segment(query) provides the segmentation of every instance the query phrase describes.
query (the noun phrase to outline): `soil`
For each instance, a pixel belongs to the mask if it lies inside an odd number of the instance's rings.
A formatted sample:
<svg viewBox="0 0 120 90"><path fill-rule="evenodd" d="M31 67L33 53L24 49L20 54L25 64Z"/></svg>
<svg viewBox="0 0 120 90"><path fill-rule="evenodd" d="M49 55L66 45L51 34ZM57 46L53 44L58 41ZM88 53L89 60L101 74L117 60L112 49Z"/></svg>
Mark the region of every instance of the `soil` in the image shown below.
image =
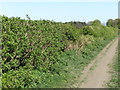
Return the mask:
<svg viewBox="0 0 120 90"><path fill-rule="evenodd" d="M98 56L93 60L92 60L90 64L83 70L82 74L79 78L77 83L76 83L71 87L80 88L104 88L106 87L105 83L109 80L111 75L110 74L109 72L108 72L110 68L109 67L108 65L113 63L113 59L115 55L117 49L118 43L118 39L116 39L112 41L98 54Z"/></svg>

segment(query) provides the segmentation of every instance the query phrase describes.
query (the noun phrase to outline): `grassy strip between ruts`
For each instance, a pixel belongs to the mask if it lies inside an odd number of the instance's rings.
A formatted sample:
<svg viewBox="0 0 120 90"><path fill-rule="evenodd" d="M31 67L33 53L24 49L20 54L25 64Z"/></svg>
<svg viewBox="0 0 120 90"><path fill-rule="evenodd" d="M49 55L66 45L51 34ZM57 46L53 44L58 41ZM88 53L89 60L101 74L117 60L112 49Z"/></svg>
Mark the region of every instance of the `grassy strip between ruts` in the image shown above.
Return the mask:
<svg viewBox="0 0 120 90"><path fill-rule="evenodd" d="M117 90L118 89L119 90L120 88L120 84L119 86L120 82L119 78L120 68L120 50L119 52L120 48L120 45L118 45L118 50L116 51L116 55L115 55L113 64L111 66L112 69L110 70L111 76L111 78L107 84L107 87L113 89L111 88L115 88Z"/></svg>

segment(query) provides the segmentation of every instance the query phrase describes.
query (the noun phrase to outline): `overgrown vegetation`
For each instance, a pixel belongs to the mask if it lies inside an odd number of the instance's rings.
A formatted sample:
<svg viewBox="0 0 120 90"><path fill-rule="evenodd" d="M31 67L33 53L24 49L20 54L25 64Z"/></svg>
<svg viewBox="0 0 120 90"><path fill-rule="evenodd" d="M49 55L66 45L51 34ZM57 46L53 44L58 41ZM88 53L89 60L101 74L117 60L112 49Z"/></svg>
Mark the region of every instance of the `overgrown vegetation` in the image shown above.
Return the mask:
<svg viewBox="0 0 120 90"><path fill-rule="evenodd" d="M109 72L111 73L111 78L107 84L108 88L116 88L116 90L120 88L120 79L119 81L120 77L120 46L119 44L118 46L118 50L116 51L116 55L114 59L114 62L111 67L113 69ZM119 43L120 45L120 40L119 39Z"/></svg>
<svg viewBox="0 0 120 90"><path fill-rule="evenodd" d="M118 67L119 69L118 64L118 59L117 55L116 54L115 60L112 66L112 70L110 71L111 75L112 75L110 80L107 84L108 87L111 88L117 88L115 89L119 88L118 80L119 82L118 77ZM115 53L117 54L119 52Z"/></svg>
<svg viewBox="0 0 120 90"><path fill-rule="evenodd" d="M70 23L63 23L46 20L31 20L28 16L28 20L22 19L19 18L21 17L13 17L9 18L5 16L1 16L2 20L2 84L3 88L33 88L37 87L46 88L51 87L53 88L57 87L57 88L69 86L70 82L77 76L79 75L81 70L89 63L92 58L96 56L99 51L109 42L117 36L117 28L113 27L111 27L103 26L99 20L92 21L90 25L86 25L82 28L78 28L74 25Z"/></svg>

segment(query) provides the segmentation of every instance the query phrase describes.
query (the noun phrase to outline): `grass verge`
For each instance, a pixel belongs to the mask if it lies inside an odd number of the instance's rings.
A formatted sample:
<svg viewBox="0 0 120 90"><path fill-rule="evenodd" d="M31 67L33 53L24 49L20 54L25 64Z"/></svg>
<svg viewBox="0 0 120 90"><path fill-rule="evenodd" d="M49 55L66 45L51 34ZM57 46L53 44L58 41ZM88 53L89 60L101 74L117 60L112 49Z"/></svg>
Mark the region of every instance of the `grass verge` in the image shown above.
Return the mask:
<svg viewBox="0 0 120 90"><path fill-rule="evenodd" d="M107 87L111 89L114 88L117 90L119 90L120 88L119 82L120 84L119 75L120 70L119 72L120 66L120 57L119 59L120 52L119 51L120 47L118 44L118 51L116 51L116 55L115 55L113 64L109 67L113 68L110 70L111 78L108 82L107 85Z"/></svg>
<svg viewBox="0 0 120 90"><path fill-rule="evenodd" d="M110 39L108 40L104 40L100 42L99 41L85 46L83 50L82 51L72 50L64 52L62 55L60 55L59 59L61 59L60 62L59 61L57 65L56 63L53 69L56 70L53 72L59 72L56 74L57 73L52 73L52 74L50 73L46 74L45 73L46 77L44 75L44 80L41 80L45 82L40 82L42 83L37 86L37 87L48 88L63 88L70 87L75 81L76 83L76 78L80 76L81 72L84 68L86 66L92 61L90 60L93 60L98 54L111 40Z"/></svg>

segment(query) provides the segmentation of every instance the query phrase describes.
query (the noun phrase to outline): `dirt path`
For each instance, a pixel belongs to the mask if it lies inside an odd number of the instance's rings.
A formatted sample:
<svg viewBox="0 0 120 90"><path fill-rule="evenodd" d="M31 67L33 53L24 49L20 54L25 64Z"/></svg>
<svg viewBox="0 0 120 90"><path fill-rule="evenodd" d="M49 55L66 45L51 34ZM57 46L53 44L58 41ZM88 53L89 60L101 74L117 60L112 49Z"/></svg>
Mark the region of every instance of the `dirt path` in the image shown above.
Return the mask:
<svg viewBox="0 0 120 90"><path fill-rule="evenodd" d="M109 72L108 74L109 68L108 64L111 64L113 60L113 58L117 49L118 41L118 39L115 39L115 40L108 44L100 53L85 69L82 73L83 73L80 77L80 82L83 82L80 84L81 83L76 83L72 86L74 87L83 88L105 88L105 85L104 85L106 81L108 81L110 77L110 76Z"/></svg>

